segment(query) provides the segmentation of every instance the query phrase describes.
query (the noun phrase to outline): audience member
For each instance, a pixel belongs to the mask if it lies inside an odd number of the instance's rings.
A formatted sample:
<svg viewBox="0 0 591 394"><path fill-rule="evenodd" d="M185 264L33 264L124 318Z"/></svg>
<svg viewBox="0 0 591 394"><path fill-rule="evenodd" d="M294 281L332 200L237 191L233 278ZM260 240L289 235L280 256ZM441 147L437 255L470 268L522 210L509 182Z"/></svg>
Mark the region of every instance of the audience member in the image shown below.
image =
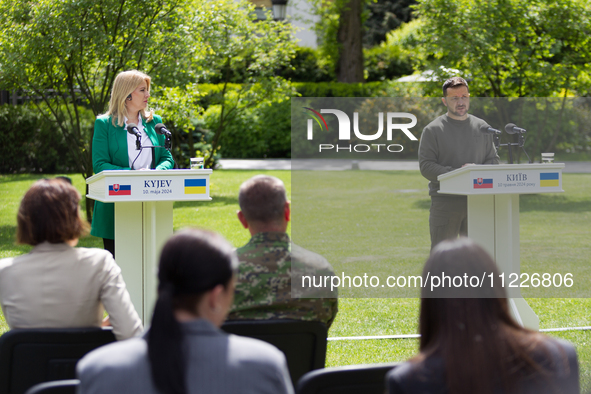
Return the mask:
<svg viewBox="0 0 591 394"><path fill-rule="evenodd" d="M90 353L79 362L77 371L80 381L79 393L125 393L129 394L174 393L266 393L272 394L293 393L285 357L279 350L268 344L255 339L226 334L219 329L226 317L233 300L235 279L238 262L230 244L219 235L201 230L183 230L171 237L163 248L159 265L159 293L152 319L151 327L144 337L104 346Z"/></svg>
<svg viewBox="0 0 591 394"><path fill-rule="evenodd" d="M315 289L304 288L301 283L302 274L323 276L335 274L332 267L324 257L293 244L286 232L290 216L290 205L283 182L275 177L259 175L248 180L241 185L239 192L239 206L238 219L250 233L252 237L248 243L236 251L240 262L234 303L227 320L292 319L324 322L329 328L338 311L336 294L328 294L334 298L316 298Z"/></svg>
<svg viewBox="0 0 591 394"><path fill-rule="evenodd" d="M142 333L141 322L132 304L121 275L121 271L110 253L101 249L85 248L75 248L80 236L87 232L89 226L81 217L79 208L80 194L71 184L61 179L43 179L36 182L27 192L21 202L17 217L17 242L34 246L30 253L17 257L0 260L0 302L9 328L59 328L101 326L105 307L117 339L125 339Z"/></svg>
<svg viewBox="0 0 591 394"><path fill-rule="evenodd" d="M505 291L500 282L495 262L483 249L467 238L450 241L443 241L434 248L424 267L423 278L437 276L477 276L486 279L482 287L461 286L450 290L439 288L432 292L428 286L422 289L419 327L420 335L420 354L389 373L386 378L389 393L495 394L500 393L579 393L578 365L575 349L568 342L551 338L522 327L511 317ZM494 279L493 283L489 282L490 273Z"/></svg>

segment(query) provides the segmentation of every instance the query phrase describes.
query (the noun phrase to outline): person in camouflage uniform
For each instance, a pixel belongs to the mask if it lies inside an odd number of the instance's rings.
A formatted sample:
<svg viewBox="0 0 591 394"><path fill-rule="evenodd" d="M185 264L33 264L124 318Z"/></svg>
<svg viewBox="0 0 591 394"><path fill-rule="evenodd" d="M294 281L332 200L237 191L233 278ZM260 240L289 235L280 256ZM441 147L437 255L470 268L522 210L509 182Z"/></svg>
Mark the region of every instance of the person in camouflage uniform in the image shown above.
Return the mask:
<svg viewBox="0 0 591 394"><path fill-rule="evenodd" d="M324 322L329 328L335 317L338 309L337 292L329 293L330 289L310 289L301 286L301 275L335 275L332 267L324 257L291 243L286 231L290 216L290 207L283 182L275 177L259 175L248 180L241 185L239 193L239 206L238 218L244 227L250 231L252 237L248 243L236 251L240 262L233 305L227 320L253 320L292 319ZM330 296L333 298L311 298L319 295Z"/></svg>

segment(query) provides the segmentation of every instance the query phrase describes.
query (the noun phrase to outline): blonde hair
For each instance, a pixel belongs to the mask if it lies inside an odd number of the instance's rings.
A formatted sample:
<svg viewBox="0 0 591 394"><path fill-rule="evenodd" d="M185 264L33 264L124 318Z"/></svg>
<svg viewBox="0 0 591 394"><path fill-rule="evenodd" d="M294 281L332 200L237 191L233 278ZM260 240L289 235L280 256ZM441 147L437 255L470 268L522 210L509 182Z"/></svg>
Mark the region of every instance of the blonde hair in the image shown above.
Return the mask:
<svg viewBox="0 0 591 394"><path fill-rule="evenodd" d="M144 81L146 82L148 91L150 90L151 77L137 70L130 70L119 73L116 77L113 86L109 103L109 108L106 114L111 116L113 125L123 126L125 122L125 117L129 118L127 114L126 100L129 95L137 89L140 84ZM140 112L142 116L146 121L150 122L153 117L153 112L149 110L143 109Z"/></svg>

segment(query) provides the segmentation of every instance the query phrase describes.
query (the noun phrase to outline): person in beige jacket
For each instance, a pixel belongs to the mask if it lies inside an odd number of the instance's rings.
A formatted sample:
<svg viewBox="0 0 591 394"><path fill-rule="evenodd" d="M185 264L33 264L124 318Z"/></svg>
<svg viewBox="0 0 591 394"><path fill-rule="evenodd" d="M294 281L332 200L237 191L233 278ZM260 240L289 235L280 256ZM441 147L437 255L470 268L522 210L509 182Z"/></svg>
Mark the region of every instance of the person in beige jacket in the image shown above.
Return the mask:
<svg viewBox="0 0 591 394"><path fill-rule="evenodd" d="M17 217L17 242L34 246L30 253L0 260L0 303L9 328L67 328L112 325L114 334L119 340L137 336L143 332L141 321L132 304L118 265L108 251L91 248L75 248L80 236L88 231L88 225L81 217L79 208L80 194L72 185L61 179L43 180L36 182L27 192L21 202ZM103 322L104 308L110 317Z"/></svg>

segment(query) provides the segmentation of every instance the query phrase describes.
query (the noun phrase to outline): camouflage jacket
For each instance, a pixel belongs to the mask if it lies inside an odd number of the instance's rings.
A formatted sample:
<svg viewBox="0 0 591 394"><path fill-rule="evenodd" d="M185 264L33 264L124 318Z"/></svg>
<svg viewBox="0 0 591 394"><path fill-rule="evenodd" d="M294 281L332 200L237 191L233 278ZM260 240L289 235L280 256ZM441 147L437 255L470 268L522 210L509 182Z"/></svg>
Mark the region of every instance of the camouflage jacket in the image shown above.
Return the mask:
<svg viewBox="0 0 591 394"><path fill-rule="evenodd" d="M325 258L291 243L289 236L285 233L275 232L256 233L245 246L237 249L237 254L240 262L234 302L227 320L280 319L294 319L316 321L323 321L329 328L336 315L338 301L335 293L327 294L335 298L292 298L292 290L295 297L310 297L312 293L292 288L292 278L299 278L303 273L321 275L334 275L333 269ZM292 263L295 268L296 272L292 272ZM293 281L298 284L298 279Z"/></svg>

